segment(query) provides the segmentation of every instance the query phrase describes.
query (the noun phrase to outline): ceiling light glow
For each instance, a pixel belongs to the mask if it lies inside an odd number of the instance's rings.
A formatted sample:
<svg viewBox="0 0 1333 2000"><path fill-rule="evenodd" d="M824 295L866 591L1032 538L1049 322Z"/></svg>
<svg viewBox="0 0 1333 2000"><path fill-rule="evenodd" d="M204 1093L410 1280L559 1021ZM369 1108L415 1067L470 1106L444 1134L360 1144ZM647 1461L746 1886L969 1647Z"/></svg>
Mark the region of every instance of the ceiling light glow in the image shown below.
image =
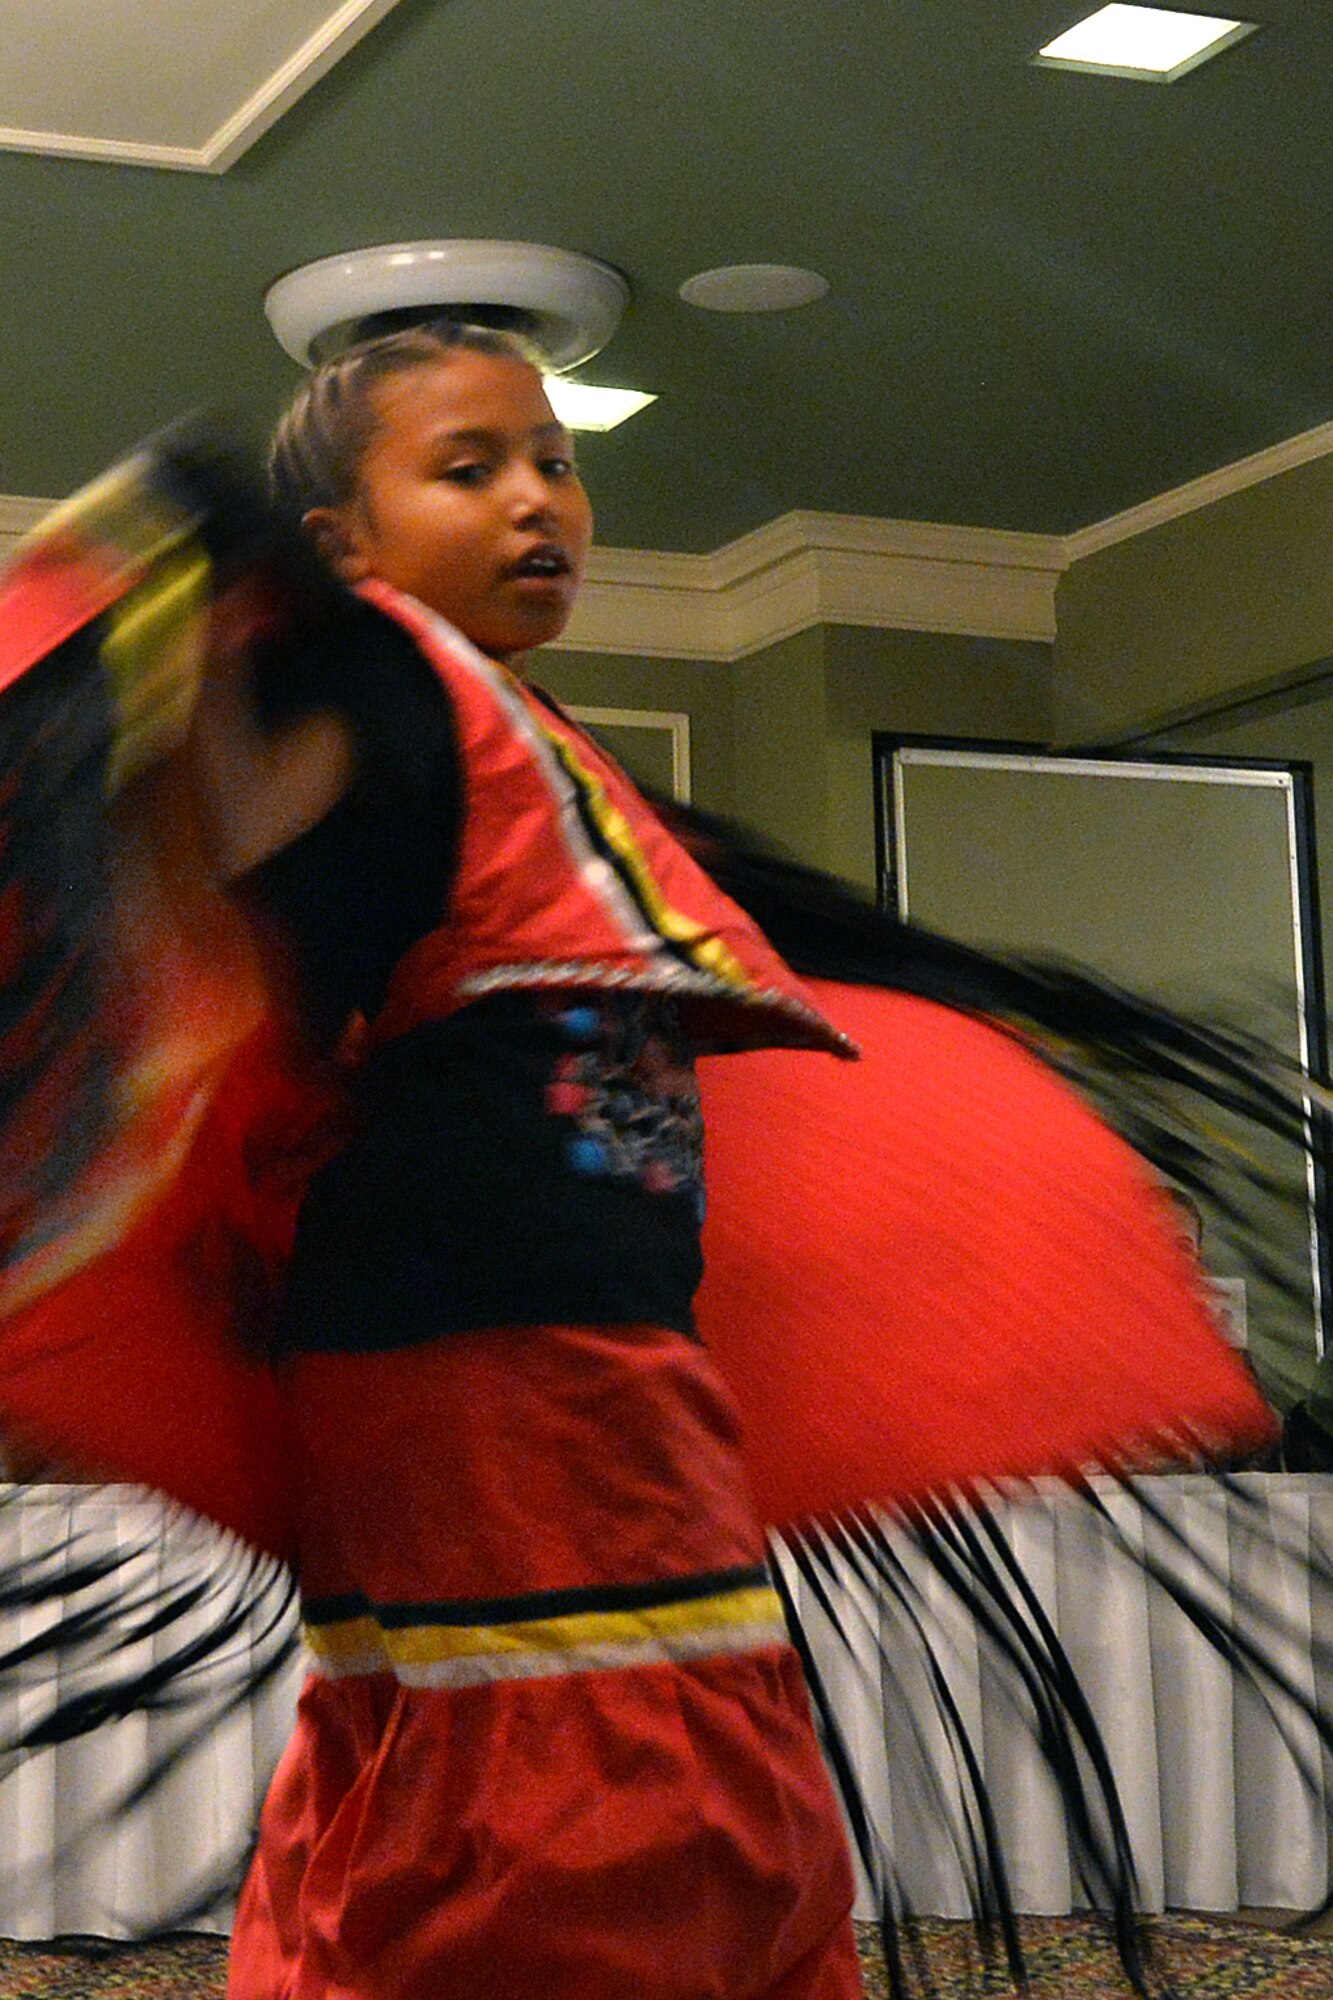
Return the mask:
<svg viewBox="0 0 1333 2000"><path fill-rule="evenodd" d="M557 419L569 429L591 432L610 431L657 399L656 394L619 388L608 388L548 375L545 385L549 401Z"/></svg>
<svg viewBox="0 0 1333 2000"><path fill-rule="evenodd" d="M1045 45L1033 59L1036 64L1147 81L1171 82L1254 31L1255 23L1155 7L1127 4L1107 4Z"/></svg>

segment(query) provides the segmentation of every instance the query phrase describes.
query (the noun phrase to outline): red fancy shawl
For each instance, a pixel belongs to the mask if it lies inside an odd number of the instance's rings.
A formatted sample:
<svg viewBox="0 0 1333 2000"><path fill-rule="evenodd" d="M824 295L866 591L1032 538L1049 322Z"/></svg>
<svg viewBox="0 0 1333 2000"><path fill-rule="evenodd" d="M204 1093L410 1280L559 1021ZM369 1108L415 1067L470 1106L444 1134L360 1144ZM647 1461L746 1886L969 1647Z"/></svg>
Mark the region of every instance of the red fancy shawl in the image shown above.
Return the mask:
<svg viewBox="0 0 1333 2000"><path fill-rule="evenodd" d="M209 886L193 840L181 745L198 676L213 568L204 513L166 488L151 454L140 454L54 518L0 580L0 942L7 971L0 1037L4 1271L0 1273L0 1432L103 1478L149 1484L278 1555L291 1548L281 1385L248 1332L277 1288L304 1180L329 1149L338 1094L295 1061L292 1028L241 911ZM1245 1368L1218 1333L1155 1176L1039 1057L999 1025L886 986L814 984L816 1004L863 1049L859 1063L784 1049L707 1058L701 1066L708 1144L709 1209L699 1327L739 1401L764 1518L778 1526L910 1502L975 1482L1254 1450L1270 1440L1274 1421ZM91 887L71 899L68 825L83 829ZM100 745L92 762L63 752L82 728Z"/></svg>

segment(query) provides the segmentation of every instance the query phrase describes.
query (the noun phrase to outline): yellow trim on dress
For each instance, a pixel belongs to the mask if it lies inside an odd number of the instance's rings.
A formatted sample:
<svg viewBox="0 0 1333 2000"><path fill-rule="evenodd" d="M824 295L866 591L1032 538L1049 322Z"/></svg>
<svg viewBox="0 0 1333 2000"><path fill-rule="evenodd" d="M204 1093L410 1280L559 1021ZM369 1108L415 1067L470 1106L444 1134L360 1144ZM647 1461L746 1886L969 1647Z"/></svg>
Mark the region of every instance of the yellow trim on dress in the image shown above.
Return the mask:
<svg viewBox="0 0 1333 2000"><path fill-rule="evenodd" d="M780 1600L771 1586L756 1585L695 1599L621 1611L592 1611L506 1624L460 1625L425 1622L407 1626L385 1626L372 1614L306 1627L306 1641L318 1667L333 1677L386 1671L419 1685L464 1685L493 1680L566 1673L747 1650L785 1642L786 1633Z"/></svg>

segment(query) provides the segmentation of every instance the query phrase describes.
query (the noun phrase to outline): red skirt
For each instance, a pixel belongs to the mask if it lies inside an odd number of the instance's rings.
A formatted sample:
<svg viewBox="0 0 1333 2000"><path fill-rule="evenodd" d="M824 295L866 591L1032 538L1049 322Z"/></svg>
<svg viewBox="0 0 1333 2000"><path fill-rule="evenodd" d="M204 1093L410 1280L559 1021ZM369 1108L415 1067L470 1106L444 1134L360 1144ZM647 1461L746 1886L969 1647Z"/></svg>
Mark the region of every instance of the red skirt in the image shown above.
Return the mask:
<svg viewBox="0 0 1333 2000"><path fill-rule="evenodd" d="M271 1791L233 1936L230 2000L831 2000L852 2000L862 1989L849 1919L853 1888L841 1820L814 1734L805 1687L763 1572L764 1543L742 1478L731 1405L698 1343L658 1328L543 1328L454 1335L424 1347L376 1355L301 1357L287 1382L297 1439L303 1600L315 1663L292 1740Z"/></svg>

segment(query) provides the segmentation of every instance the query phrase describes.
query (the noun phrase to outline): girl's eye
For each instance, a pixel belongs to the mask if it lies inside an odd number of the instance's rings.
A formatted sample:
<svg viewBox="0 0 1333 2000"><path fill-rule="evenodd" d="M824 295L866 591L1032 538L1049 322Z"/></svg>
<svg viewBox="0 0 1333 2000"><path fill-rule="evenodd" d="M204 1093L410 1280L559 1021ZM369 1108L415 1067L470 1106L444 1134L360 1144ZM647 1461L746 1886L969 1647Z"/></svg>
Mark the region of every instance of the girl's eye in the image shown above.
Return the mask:
<svg viewBox="0 0 1333 2000"><path fill-rule="evenodd" d="M477 461L450 465L445 468L442 475L448 482L466 486L473 486L481 484L487 475L489 468L484 462Z"/></svg>
<svg viewBox="0 0 1333 2000"><path fill-rule="evenodd" d="M568 456L554 456L543 459L540 463L540 468L545 476L556 479L570 478L576 474L576 467L573 458Z"/></svg>

